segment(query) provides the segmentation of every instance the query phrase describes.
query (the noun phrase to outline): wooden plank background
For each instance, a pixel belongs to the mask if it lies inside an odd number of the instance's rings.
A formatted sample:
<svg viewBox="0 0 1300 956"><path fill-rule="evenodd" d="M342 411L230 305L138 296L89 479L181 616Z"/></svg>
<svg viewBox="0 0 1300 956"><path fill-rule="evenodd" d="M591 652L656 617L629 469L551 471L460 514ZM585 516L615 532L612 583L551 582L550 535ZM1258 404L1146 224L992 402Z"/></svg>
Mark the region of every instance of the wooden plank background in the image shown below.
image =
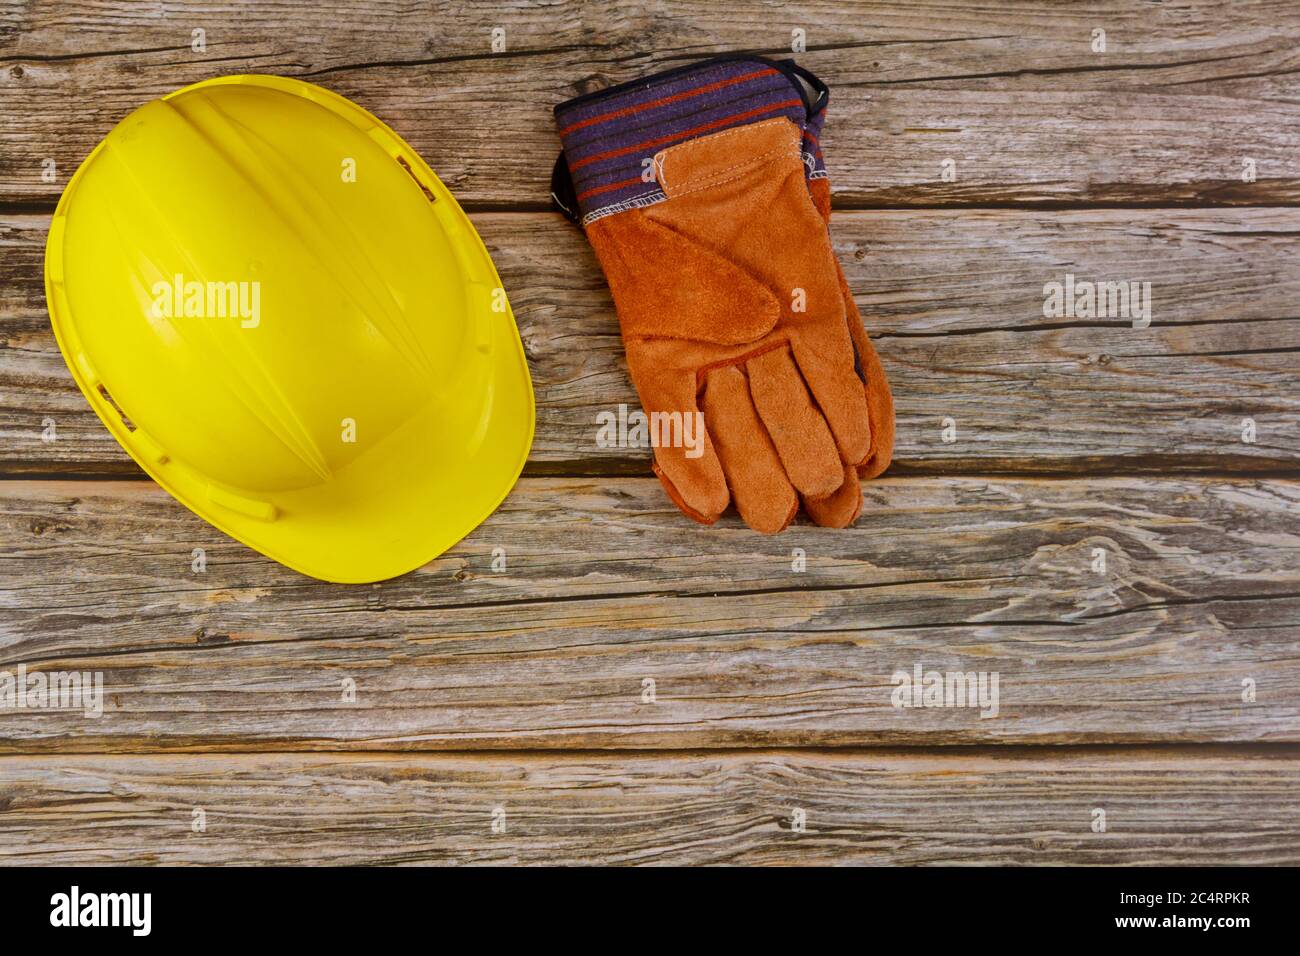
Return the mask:
<svg viewBox="0 0 1300 956"><path fill-rule="evenodd" d="M1300 395L1293 386L1300 347L1293 315L1300 292L1300 246L1294 209L1121 211L860 211L841 214L835 222L836 247L889 374L898 406L897 471L912 473L1073 473L1081 467L1128 473L1286 471L1300 455ZM548 213L474 215L511 296L531 366L539 415L529 470L534 474L645 474L648 450L597 447L597 415L625 403L637 408L601 271L580 233ZM0 468L11 474L81 471L96 474L136 473L136 468L91 411L65 369L46 316L41 271L47 217L0 218L0 242L24 281L0 298ZM1068 274L1105 280L1131 277L1152 283L1152 322L1141 330L1128 319L1045 319L1043 286ZM956 442L942 441L944 419L956 422ZM47 418L55 420L57 441L42 440ZM1255 422L1254 442L1244 442L1242 421Z"/></svg>
<svg viewBox="0 0 1300 956"><path fill-rule="evenodd" d="M41 182L41 160L51 158L69 173L115 121L146 100L217 73L262 72L297 76L328 86L384 117L433 167L464 204L545 206L557 144L549 108L571 95L721 51L742 50L789 56L793 29L805 30L808 51L799 59L834 86L825 146L838 197L845 202L911 205L1016 201L1294 203L1300 199L1300 164L1292 134L1300 117L1296 65L1300 18L1290 0L1190 0L1174 5L1117 0L1084 4L880 3L832 2L771 5L760 0L469 4L404 0L324 0L305 10L297 0L150 5L46 0L13 4L0 34L0 86L8 108L0 113L0 197L52 203L62 186ZM958 159L958 181L945 184L940 175L943 158ZM505 29L506 52L490 54L491 30ZM1256 182L1241 181L1243 157L1257 161ZM1106 30L1106 53L1092 52L1092 30ZM195 29L203 30L204 52L192 49Z"/></svg>
<svg viewBox="0 0 1300 956"><path fill-rule="evenodd" d="M0 862L1209 863L1299 863L1300 645L1300 324L1294 304L1300 281L1300 10L1293 3L1068 4L664 2L459 4L400 2L106 4L55 0L0 5L0 669L102 671L105 713L0 710ZM226 539L143 478L82 401L49 332L40 273L49 212L77 162L131 108L188 82L235 71L299 75L357 100L408 138L471 211L511 294L538 395L538 432L525 477L497 515L446 555L397 581L352 588L309 581ZM834 244L895 389L898 457L850 532L797 526L766 539L729 516L710 530L685 523L647 474L647 450L597 448L595 414L634 401L604 280L579 232L548 210L548 175L557 147L549 108L565 97L726 49L786 54L794 28L806 31L804 62L833 86L825 148L835 194ZM1044 316L1044 286L1065 277L1152 283L1152 323ZM914 667L999 674L1000 710L893 708L891 676ZM1108 808L1108 833L1091 832L1095 807ZM490 53L492 28L506 29L506 52ZM807 810L808 832L791 830L793 807ZM495 807L510 820L505 834L489 830ZM193 808L206 808L207 831L191 830Z"/></svg>
<svg viewBox="0 0 1300 956"><path fill-rule="evenodd" d="M1140 748L1071 751L1067 760L1013 748L1010 752L848 751L721 751L703 754L309 755L66 757L55 767L42 757L0 757L0 800L6 827L0 858L7 865L137 862L167 864L644 864L1162 864L1173 858L1200 864L1297 865L1300 821L1294 812L1300 760L1269 751ZM1097 810L1105 811L1106 833L1091 829Z"/></svg>
<svg viewBox="0 0 1300 956"><path fill-rule="evenodd" d="M906 743L1300 740L1300 600L1293 571L1300 542L1300 486L1287 481L890 479L868 485L868 512L849 533L800 525L778 538L755 535L730 516L706 534L688 535L654 479L525 479L498 512L471 537L422 570L379 585L343 587L310 581L226 539L149 482L6 482L0 566L9 582L0 616L7 623L4 661L102 673L111 692L103 718L87 721L79 711L0 712L0 747L9 750L335 749L673 747ZM996 719L965 709L899 710L891 705L893 673L923 669L999 672L1002 708ZM190 570L195 547L207 551L207 571ZM656 704L641 700L646 678L656 681ZM1257 685L1257 701L1242 703L1245 679ZM495 549L504 549L506 572L491 570ZM793 548L803 549L807 570L794 572ZM1106 554L1105 573L1092 571L1096 547ZM343 680L355 683L356 703L343 700Z"/></svg>

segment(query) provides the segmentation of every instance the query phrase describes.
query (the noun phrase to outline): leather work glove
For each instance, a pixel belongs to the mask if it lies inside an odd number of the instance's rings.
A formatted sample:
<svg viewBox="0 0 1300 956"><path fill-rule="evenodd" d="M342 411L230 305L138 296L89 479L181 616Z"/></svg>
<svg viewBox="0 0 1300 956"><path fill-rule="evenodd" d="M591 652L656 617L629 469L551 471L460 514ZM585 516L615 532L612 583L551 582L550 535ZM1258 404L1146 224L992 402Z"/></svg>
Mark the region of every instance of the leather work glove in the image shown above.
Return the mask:
<svg viewBox="0 0 1300 956"><path fill-rule="evenodd" d="M565 197L577 208L609 283L618 310L630 373L654 432L656 416L669 423L704 420L703 445L674 441L671 426L657 433L655 471L679 509L698 521L712 524L732 500L746 524L765 533L780 531L794 518L801 497L814 521L839 526L852 522L862 505L857 470L876 474L888 464L889 449L873 439L873 418L888 410L889 420L876 425L892 439L892 410L885 381L831 249L827 229L828 201L821 212L813 200L819 157L807 153L810 115L819 123L824 94L812 105L792 66L747 56L723 57L579 98L556 107L566 164L573 189Z"/></svg>

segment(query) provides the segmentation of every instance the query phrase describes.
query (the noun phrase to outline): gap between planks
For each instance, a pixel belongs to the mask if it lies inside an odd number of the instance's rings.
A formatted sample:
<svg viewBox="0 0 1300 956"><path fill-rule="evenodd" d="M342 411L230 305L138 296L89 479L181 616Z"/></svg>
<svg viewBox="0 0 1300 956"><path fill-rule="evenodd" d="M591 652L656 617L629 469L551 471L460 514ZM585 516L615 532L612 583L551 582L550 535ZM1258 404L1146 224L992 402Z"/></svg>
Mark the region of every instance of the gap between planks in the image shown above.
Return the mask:
<svg viewBox="0 0 1300 956"><path fill-rule="evenodd" d="M742 747L731 745L666 748L617 746L609 747L468 749L452 747L436 749L313 749L300 746L255 746L237 750L206 747L154 749L136 748L126 751L91 749L47 750L14 748L0 751L0 769L8 762L50 757L111 760L178 759L206 757L227 761L263 756L334 762L436 760L440 757L488 762L527 760L549 764L569 760L665 759L715 759L736 758L752 760L784 755L823 756L850 759L891 759L923 760L929 758L1007 759L1136 757L1145 752L1181 759L1248 758L1300 759L1300 743L1285 741L1245 741L1241 742L1196 742L944 744L925 743L870 746L859 744L791 744Z"/></svg>

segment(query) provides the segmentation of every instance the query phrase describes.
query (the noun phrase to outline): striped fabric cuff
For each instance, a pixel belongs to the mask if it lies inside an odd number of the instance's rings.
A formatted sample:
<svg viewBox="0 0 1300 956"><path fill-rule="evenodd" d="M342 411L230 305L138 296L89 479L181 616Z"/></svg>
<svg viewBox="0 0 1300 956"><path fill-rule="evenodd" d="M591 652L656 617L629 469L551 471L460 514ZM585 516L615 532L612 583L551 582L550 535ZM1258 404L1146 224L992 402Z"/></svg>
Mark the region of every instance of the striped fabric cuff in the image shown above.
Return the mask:
<svg viewBox="0 0 1300 956"><path fill-rule="evenodd" d="M739 126L784 115L804 132L804 158L809 178L825 174L818 141L826 96L824 85L789 61L773 61L749 54L719 57L572 99L554 108L569 181L564 184L569 206L576 204L576 210L560 205L585 226L598 218L663 201L667 198L653 180L653 156L660 151L685 141ZM796 70L817 83L815 103L799 79Z"/></svg>

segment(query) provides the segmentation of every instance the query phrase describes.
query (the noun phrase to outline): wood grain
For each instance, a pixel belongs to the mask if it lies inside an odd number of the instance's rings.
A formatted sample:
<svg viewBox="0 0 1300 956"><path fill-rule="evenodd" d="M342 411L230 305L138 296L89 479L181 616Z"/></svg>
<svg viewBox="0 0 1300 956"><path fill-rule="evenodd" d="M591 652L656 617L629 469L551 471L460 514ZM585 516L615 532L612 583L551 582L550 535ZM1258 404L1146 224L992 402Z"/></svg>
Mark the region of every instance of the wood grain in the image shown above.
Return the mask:
<svg viewBox="0 0 1300 956"><path fill-rule="evenodd" d="M808 51L798 57L833 86L832 117L825 141L838 201L844 205L997 202L1184 202L1265 204L1300 201L1300 169L1296 151L1300 114L1297 50L1300 9L1285 0L1257 3L1186 0L1178 4L990 5L971 0L929 0L907 4L830 2L775 6L758 0L469 5L405 0L298 2L103 4L74 0L11 4L0 15L0 200L52 203L81 159L120 118L152 98L211 75L254 72L299 76L349 96L387 121L425 157L464 202L482 206L546 204L550 166L558 147L549 109L566 97L716 53L738 49L788 56L794 28L805 30ZM505 29L506 52L491 53L491 30ZM1106 52L1093 52L1093 30L1106 30ZM57 162L57 181L41 180L46 158ZM941 180L944 160L956 162L956 182ZM1245 159L1254 160L1257 180L1242 181ZM192 49L195 29L204 30L204 49Z"/></svg>
<svg viewBox="0 0 1300 956"><path fill-rule="evenodd" d="M1300 7L1291 1L989 5L973 0L879 3L682 0L465 4L444 0L241 0L147 4L23 0L0 5L0 682L18 670L101 673L105 713L0 707L0 864L136 864L1300 864L1300 315ZM41 267L48 214L78 162L132 108L192 81L240 71L299 76L355 99L403 134L473 213L511 296L537 389L539 429L525 478L493 518L445 555L397 581L347 588L308 580L230 541L166 495L142 476L85 405L57 351L45 312ZM547 209L557 101L728 49L786 56L794 28L807 31L803 62L833 86L825 145L837 209L834 245L895 388L899 429L896 461L851 532L797 525L776 539L753 535L732 516L697 534L648 475L649 450L596 447L596 414L635 403L605 282L582 236ZM1078 279L1152 282L1153 323L1044 316L1044 284ZM893 707L894 674L921 669L998 675L998 710ZM489 51L495 27L505 29L506 51Z"/></svg>
<svg viewBox="0 0 1300 956"><path fill-rule="evenodd" d="M890 376L899 412L895 473L1070 473L1080 468L1133 472L1294 470L1300 460L1300 381L1294 373L1300 329L1294 302L1300 291L1300 209L1235 210L875 211L840 214L834 224L836 249ZM617 322L600 270L580 233L553 214L476 214L511 298L529 357L538 404L538 425L530 466L531 474L647 474L650 449L597 447L597 415L625 403L639 407L625 367ZM41 267L46 218L23 215L0 219L0 474L139 474L80 396L57 350L44 308ZM1151 327L1137 330L1130 319L1044 318L1044 285L1066 277L1151 282ZM46 418L56 421L57 441L41 440ZM1255 442L1243 441L1243 420L1255 422ZM956 442L942 440L947 418L956 424Z"/></svg>
<svg viewBox="0 0 1300 956"><path fill-rule="evenodd" d="M306 755L61 757L56 766L41 757L0 757L0 864L65 864L734 864L1295 865L1300 862L1300 762L1294 749L1277 752L1137 748L1123 752L846 752L770 751L706 754L416 755L312 756ZM1105 812L1105 832L1092 832L1097 809ZM195 810L202 810L203 832L194 832ZM793 826L795 810L803 811L802 833ZM492 832L494 811L505 832Z"/></svg>
<svg viewBox="0 0 1300 956"><path fill-rule="evenodd" d="M95 750L402 749L775 746L1007 742L1300 741L1300 561L1300 483L1283 481L891 479L868 484L868 510L851 532L799 526L776 538L759 537L732 518L696 534L650 479L525 479L490 521L450 552L417 572L383 584L348 587L313 582L231 542L146 482L0 483L0 669L102 671L106 699L104 716L90 719L77 710L0 710L0 751ZM926 670L999 673L1000 712L986 719L974 708L895 708L892 677L919 664ZM191 570L194 548L206 549L206 571ZM655 701L643 700L646 679L655 681Z"/></svg>

